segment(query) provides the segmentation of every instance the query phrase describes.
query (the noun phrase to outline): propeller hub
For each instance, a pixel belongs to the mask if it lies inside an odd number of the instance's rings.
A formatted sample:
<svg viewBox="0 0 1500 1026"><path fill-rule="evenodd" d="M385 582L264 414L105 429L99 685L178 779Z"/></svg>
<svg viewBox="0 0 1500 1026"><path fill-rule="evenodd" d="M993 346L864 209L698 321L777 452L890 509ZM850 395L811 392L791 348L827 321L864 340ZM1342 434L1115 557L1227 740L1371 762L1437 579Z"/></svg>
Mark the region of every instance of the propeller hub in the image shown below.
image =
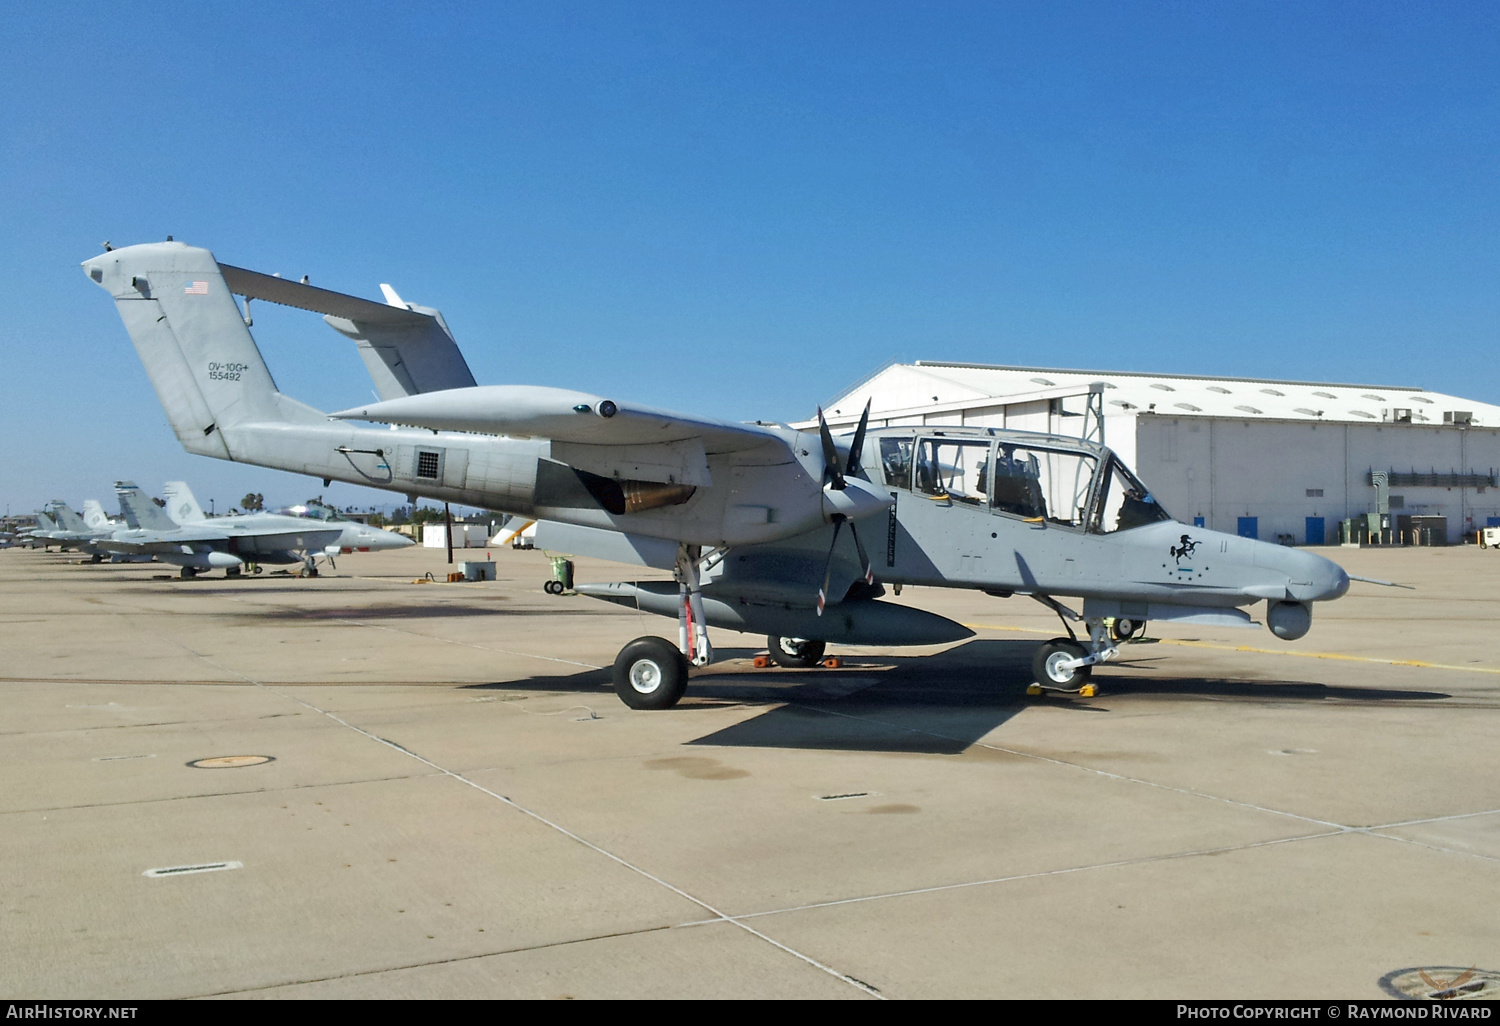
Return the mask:
<svg viewBox="0 0 1500 1026"><path fill-rule="evenodd" d="M859 478L846 478L842 489L826 485L822 491L822 511L824 521L831 523L838 519L857 520L884 512L894 504L895 500L890 494Z"/></svg>

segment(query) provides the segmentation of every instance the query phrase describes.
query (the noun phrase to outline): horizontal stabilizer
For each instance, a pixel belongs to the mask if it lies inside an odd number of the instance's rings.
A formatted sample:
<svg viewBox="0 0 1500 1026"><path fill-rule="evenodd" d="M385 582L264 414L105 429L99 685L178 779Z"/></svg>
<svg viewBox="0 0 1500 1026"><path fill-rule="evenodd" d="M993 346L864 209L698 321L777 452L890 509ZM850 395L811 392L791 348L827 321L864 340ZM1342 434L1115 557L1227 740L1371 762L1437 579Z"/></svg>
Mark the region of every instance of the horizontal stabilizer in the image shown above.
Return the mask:
<svg viewBox="0 0 1500 1026"><path fill-rule="evenodd" d="M402 301L389 285L381 285L387 302L381 303L221 263L220 268L231 291L248 297L324 314L328 325L356 342L381 399L391 399L434 391L475 386L475 379L439 311Z"/></svg>
<svg viewBox="0 0 1500 1026"><path fill-rule="evenodd" d="M431 316L404 309L230 265L220 264L219 268L231 292L251 298L365 323L393 326L417 326L431 322Z"/></svg>

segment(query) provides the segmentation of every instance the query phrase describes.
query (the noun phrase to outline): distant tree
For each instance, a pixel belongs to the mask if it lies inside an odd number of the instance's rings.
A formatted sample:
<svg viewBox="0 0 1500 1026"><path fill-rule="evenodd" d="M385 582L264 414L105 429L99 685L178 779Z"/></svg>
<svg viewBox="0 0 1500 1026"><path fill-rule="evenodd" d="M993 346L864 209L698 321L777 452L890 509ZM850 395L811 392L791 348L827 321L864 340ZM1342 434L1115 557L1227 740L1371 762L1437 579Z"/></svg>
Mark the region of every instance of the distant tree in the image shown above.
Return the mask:
<svg viewBox="0 0 1500 1026"><path fill-rule="evenodd" d="M165 507L166 504L164 500L158 497L153 497L152 499L153 503L159 507Z"/></svg>
<svg viewBox="0 0 1500 1026"><path fill-rule="evenodd" d="M256 511L263 510L263 495L258 493L248 493L242 498L240 506L244 511Z"/></svg>

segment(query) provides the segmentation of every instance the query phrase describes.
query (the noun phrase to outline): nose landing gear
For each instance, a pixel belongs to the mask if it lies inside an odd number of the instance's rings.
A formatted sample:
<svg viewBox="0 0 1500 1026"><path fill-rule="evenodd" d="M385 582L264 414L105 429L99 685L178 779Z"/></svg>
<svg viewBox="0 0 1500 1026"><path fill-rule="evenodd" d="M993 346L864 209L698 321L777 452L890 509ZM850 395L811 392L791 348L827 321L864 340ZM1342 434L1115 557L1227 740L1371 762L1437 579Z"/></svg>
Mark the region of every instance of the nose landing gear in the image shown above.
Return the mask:
<svg viewBox="0 0 1500 1026"><path fill-rule="evenodd" d="M1118 642L1142 630L1145 624L1140 621L1116 620L1111 623L1101 618L1086 619L1048 596L1032 596L1038 601L1054 610L1062 621L1069 637L1052 639L1038 647L1033 656L1032 667L1034 682L1027 689L1028 695L1039 695L1048 690L1076 693L1083 697L1095 697L1098 688L1090 680L1093 667L1116 657L1119 651ZM1075 635L1070 621L1084 623L1089 632L1088 640L1082 642ZM1122 625L1131 632L1121 636Z"/></svg>

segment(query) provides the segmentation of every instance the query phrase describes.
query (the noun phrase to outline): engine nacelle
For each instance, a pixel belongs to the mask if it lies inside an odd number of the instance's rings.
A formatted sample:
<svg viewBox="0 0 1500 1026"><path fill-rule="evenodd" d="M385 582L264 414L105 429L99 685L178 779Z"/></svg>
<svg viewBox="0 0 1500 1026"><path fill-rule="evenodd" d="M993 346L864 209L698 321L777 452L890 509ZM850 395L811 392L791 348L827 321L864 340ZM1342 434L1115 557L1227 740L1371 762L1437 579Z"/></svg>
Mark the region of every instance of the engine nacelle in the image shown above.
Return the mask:
<svg viewBox="0 0 1500 1026"><path fill-rule="evenodd" d="M1278 639L1289 641L1299 639L1307 633L1311 626L1312 614L1310 606L1305 603L1282 601L1269 603L1266 616L1267 626Z"/></svg>

